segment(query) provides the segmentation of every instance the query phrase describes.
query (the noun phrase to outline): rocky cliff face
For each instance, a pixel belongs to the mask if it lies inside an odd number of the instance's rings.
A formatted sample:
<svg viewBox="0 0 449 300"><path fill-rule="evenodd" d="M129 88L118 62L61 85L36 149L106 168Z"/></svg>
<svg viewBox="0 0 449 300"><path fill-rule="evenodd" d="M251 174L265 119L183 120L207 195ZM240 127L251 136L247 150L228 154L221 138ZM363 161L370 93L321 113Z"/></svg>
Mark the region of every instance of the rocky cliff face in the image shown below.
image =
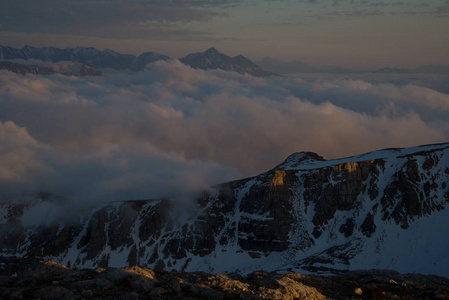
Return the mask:
<svg viewBox="0 0 449 300"><path fill-rule="evenodd" d="M248 273L257 270L294 270L323 271L355 269L393 269L403 272L416 272L449 276L449 211L447 207L449 200L449 143L402 149L383 150L344 159L327 161L313 153L296 153L272 170L254 177L221 184L212 192L203 193L195 203L180 200L174 202L166 199L116 202L97 206L88 213L80 213L80 217L62 218L56 213L40 221L34 217L46 211L66 211L71 206L44 194L16 205L6 203L0 206L0 248L2 257L47 258L70 266L97 267L139 265L157 269L224 272L238 271Z"/></svg>

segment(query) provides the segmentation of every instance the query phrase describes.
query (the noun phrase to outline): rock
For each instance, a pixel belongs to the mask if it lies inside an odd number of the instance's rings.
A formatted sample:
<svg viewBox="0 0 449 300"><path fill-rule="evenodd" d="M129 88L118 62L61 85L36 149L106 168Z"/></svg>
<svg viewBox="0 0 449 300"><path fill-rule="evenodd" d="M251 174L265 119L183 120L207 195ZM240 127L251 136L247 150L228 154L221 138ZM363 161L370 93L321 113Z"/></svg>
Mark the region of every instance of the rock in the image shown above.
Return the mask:
<svg viewBox="0 0 449 300"><path fill-rule="evenodd" d="M140 293L134 292L126 292L128 293L124 293L117 296L116 299L123 300L132 300L147 299L144 296L139 294Z"/></svg>
<svg viewBox="0 0 449 300"><path fill-rule="evenodd" d="M81 293L83 297L88 298L94 297L93 296L94 294L92 290L83 290Z"/></svg>
<svg viewBox="0 0 449 300"><path fill-rule="evenodd" d="M245 276L234 274L223 275L200 272L154 272L150 269L135 267L122 269L110 268L100 272L88 269L78 270L67 268L62 268L63 273L58 275L58 285L54 285L54 273L40 271L41 277L37 279L29 273L24 273L18 277L9 276L9 280L0 281L0 299L145 299L149 298L154 299L290 299L347 299L357 297L376 299L388 298L393 299L405 298L410 299L430 298L435 299L447 299L449 295L449 279L437 276L414 274L401 274L392 271L378 270L355 271L333 276L306 275L292 272L284 274L269 273L261 271ZM47 262L47 264L41 263L43 268L51 269L55 266ZM397 282L408 282L406 287Z"/></svg>
<svg viewBox="0 0 449 300"><path fill-rule="evenodd" d="M282 290L285 296L283 299L312 299L310 300L317 299L327 299L327 297L322 294L314 287L308 286L300 282L298 282L287 277L283 277L278 280L278 282L283 288Z"/></svg>
<svg viewBox="0 0 449 300"><path fill-rule="evenodd" d="M98 290L102 290L104 291L109 290L113 287L113 283L110 281L104 278L96 278L88 282L85 283L90 283L89 286L89 288L94 288L94 287Z"/></svg>
<svg viewBox="0 0 449 300"><path fill-rule="evenodd" d="M2 298L10 300L19 300L24 299L23 295L22 290L18 289L19 290L8 291L8 290L3 292Z"/></svg>
<svg viewBox="0 0 449 300"><path fill-rule="evenodd" d="M167 293L167 292L164 288L160 287L157 287L153 289L149 294L149 296L154 297L156 297L161 296Z"/></svg>
<svg viewBox="0 0 449 300"><path fill-rule="evenodd" d="M101 272L98 276L98 278L104 278L109 281L113 281L122 280L129 278L131 275L132 277L132 273L127 272L126 270L115 268L107 268L105 271Z"/></svg>
<svg viewBox="0 0 449 300"><path fill-rule="evenodd" d="M224 297L222 293L214 290L208 289L203 289L201 290L203 291L199 292L199 296L203 297L207 299L214 300L220 300L224 299Z"/></svg>
<svg viewBox="0 0 449 300"><path fill-rule="evenodd" d="M147 293L151 291L155 286L155 285L154 281L151 280L142 276L137 275L132 278L130 284L131 288L136 291L141 292Z"/></svg>
<svg viewBox="0 0 449 300"><path fill-rule="evenodd" d="M134 267L127 267L122 269L126 271L126 272L131 273L136 275L140 275L146 277L146 278L155 280L155 272L152 270L148 268L143 268L136 266L132 266Z"/></svg>
<svg viewBox="0 0 449 300"><path fill-rule="evenodd" d="M80 299L80 297L76 297L74 293L64 287L56 286L55 287L49 286L45 286L38 290L34 293L34 297L37 297L42 299L43 300L65 300Z"/></svg>
<svg viewBox="0 0 449 300"><path fill-rule="evenodd" d="M394 280L392 279L388 281L390 282L388 283L396 285L399 284Z"/></svg>
<svg viewBox="0 0 449 300"><path fill-rule="evenodd" d="M39 262L34 262L22 264L19 271L20 276L29 276L37 278L44 277L54 277L59 276L65 273L68 269L67 267L61 264L51 261Z"/></svg>

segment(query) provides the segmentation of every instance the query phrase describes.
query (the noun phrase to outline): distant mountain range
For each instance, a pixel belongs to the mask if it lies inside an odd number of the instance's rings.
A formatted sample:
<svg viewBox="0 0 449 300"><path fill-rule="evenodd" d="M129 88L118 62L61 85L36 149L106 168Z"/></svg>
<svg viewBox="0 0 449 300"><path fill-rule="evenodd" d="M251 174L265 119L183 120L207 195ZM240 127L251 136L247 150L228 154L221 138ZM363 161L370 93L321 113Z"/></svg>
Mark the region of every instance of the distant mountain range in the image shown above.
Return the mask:
<svg viewBox="0 0 449 300"><path fill-rule="evenodd" d="M29 59L35 59L47 62L69 61L83 64L92 68L99 69L109 68L119 70L125 70L140 71L144 69L147 64L161 60L165 61L171 59L168 56L153 52L146 52L138 56L127 54L121 54L112 50L108 49L101 51L91 47L80 47L60 49L53 47L48 47L38 48L29 46L25 46L21 49L4 46L0 46L0 60ZM273 74L265 71L247 58L241 55L234 57L230 57L220 52L213 47L203 52L191 54L179 60L193 68L208 70L211 69L221 69L227 71L234 71L242 74L246 73L255 76L267 76ZM21 67L25 70L27 68Z"/></svg>
<svg viewBox="0 0 449 300"><path fill-rule="evenodd" d="M136 71L143 70L146 64L159 60L168 60L170 57L152 52L147 52L142 54L137 57L129 54L121 54L110 49L106 49L103 51L90 47L80 47L60 49L53 47L44 47L40 48L28 46L27 45L20 49L4 46L0 46L0 60L25 59L36 59L47 62L52 62L69 61L83 64L95 68L108 68L120 70L124 69L128 69Z"/></svg>
<svg viewBox="0 0 449 300"><path fill-rule="evenodd" d="M267 76L279 74L308 73L351 74L359 74L372 73L387 74L391 73L400 74L414 74L418 73L429 74L449 74L449 65L430 65L409 69L400 68L356 69L337 67L314 67L300 61L293 61L289 62L278 60L268 57L254 63L249 59L241 55L231 57L212 47L203 52L190 54L178 60L193 68L207 70L218 69L256 76ZM146 52L137 56L129 54L122 54L109 49L101 51L92 47L80 47L60 49L53 47L45 47L39 48L26 45L21 49L5 46L0 46L0 60L25 60L32 59L54 63L62 61L69 61L90 67L92 72L99 76L99 69L107 69L141 71L150 63L161 60L167 61L171 57L153 52ZM22 65L20 73L30 73L37 72L42 75L47 71L37 70L36 65L32 71ZM12 67L4 64L3 69L18 70L18 66ZM96 73L92 69L97 69Z"/></svg>
<svg viewBox="0 0 449 300"><path fill-rule="evenodd" d="M52 68L36 65L30 65L7 61L0 61L0 70L7 70L14 73L23 75L27 74L44 75L49 75L57 73L61 73L61 72L57 72ZM87 65L83 64L79 66L75 66L76 69L68 72L62 72L62 74L66 75L87 76L98 76L103 75L101 71Z"/></svg>

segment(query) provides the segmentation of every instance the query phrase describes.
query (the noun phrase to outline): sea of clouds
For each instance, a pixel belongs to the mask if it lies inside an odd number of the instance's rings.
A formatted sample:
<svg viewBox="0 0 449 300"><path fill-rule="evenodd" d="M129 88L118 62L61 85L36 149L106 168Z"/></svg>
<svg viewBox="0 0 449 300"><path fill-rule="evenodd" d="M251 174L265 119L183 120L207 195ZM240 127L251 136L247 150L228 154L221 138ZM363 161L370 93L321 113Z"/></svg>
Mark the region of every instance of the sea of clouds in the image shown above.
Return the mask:
<svg viewBox="0 0 449 300"><path fill-rule="evenodd" d="M42 191L87 201L106 200L141 199L186 195L224 181L255 175L272 168L294 152L313 151L329 159L349 156L383 148L411 146L449 141L449 77L428 75L417 78L366 78L320 77L310 78L278 77L260 78L217 70L206 71L192 69L176 60L152 63L142 72L107 72L101 77L79 77L57 74L49 76L19 75L5 71L0 71L0 182L1 198L10 198L20 194Z"/></svg>

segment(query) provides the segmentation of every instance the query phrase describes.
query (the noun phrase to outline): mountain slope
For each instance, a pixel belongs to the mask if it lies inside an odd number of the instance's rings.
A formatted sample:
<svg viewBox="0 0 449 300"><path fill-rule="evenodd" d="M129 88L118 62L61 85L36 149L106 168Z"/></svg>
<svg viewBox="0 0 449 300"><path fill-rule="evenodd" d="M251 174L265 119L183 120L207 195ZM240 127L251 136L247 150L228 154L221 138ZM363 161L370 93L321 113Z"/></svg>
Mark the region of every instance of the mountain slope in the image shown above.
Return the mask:
<svg viewBox="0 0 449 300"><path fill-rule="evenodd" d="M138 56L131 66L131 70L136 71L142 71L145 67L148 64L157 61L162 60L166 61L170 59L168 56L160 54L153 52L145 52Z"/></svg>
<svg viewBox="0 0 449 300"><path fill-rule="evenodd" d="M75 64L68 70L64 70L64 72L56 71L54 69L47 67L35 65L22 64L8 61L0 61L0 71L5 70L19 74L26 75L24 74L45 75L51 75L57 73L61 73L65 75L86 76L101 76L102 72L92 67L88 66L84 64Z"/></svg>
<svg viewBox="0 0 449 300"><path fill-rule="evenodd" d="M212 69L221 69L227 71L234 71L242 74L246 73L250 74L254 76L266 76L271 75L252 62L247 58L241 55L234 57L230 57L220 52L213 47L203 52L199 53L190 54L185 57L180 59L181 62L194 68L207 70Z"/></svg>
<svg viewBox="0 0 449 300"><path fill-rule="evenodd" d="M121 54L112 50L108 49L101 51L92 47L80 47L60 49L51 47L36 48L38 47L25 46L21 49L4 46L0 46L0 60L25 59L36 59L48 62L70 61L83 64L95 68L109 68L118 70L131 69L135 71L143 70L145 64L159 60L168 60L167 56L151 52L143 53L138 57L128 54Z"/></svg>
<svg viewBox="0 0 449 300"><path fill-rule="evenodd" d="M56 73L52 69L35 65L26 65L5 61L0 61L0 70L7 70L13 72L17 74L25 74L46 75L50 75Z"/></svg>
<svg viewBox="0 0 449 300"><path fill-rule="evenodd" d="M109 49L105 49L104 51L100 51L94 48L75 47L77 48L67 48L63 50L73 55L74 61L82 63L90 66L96 68L110 68L120 70L129 69L136 59L135 55L125 54L121 54Z"/></svg>
<svg viewBox="0 0 449 300"><path fill-rule="evenodd" d="M29 58L38 59L44 61L54 62L61 61L73 61L74 57L71 53L64 50L53 47L45 47L39 48L26 45L21 49L17 49L12 47L0 46L0 60L21 59L31 59Z"/></svg>
<svg viewBox="0 0 449 300"><path fill-rule="evenodd" d="M0 255L7 256L47 258L61 263L84 267L137 265L190 271L231 272L238 270L243 273L259 270L299 270L320 271L355 269L394 269L401 272L416 272L449 277L449 213L449 143L401 149L388 149L337 160L325 160L316 154L308 152L295 153L272 170L254 177L221 184L212 192L205 193L194 203L165 200L125 201L99 205L81 217L70 220L55 213L40 220L35 217L49 211L66 211L66 205L47 196L13 205L5 203L0 208Z"/></svg>

